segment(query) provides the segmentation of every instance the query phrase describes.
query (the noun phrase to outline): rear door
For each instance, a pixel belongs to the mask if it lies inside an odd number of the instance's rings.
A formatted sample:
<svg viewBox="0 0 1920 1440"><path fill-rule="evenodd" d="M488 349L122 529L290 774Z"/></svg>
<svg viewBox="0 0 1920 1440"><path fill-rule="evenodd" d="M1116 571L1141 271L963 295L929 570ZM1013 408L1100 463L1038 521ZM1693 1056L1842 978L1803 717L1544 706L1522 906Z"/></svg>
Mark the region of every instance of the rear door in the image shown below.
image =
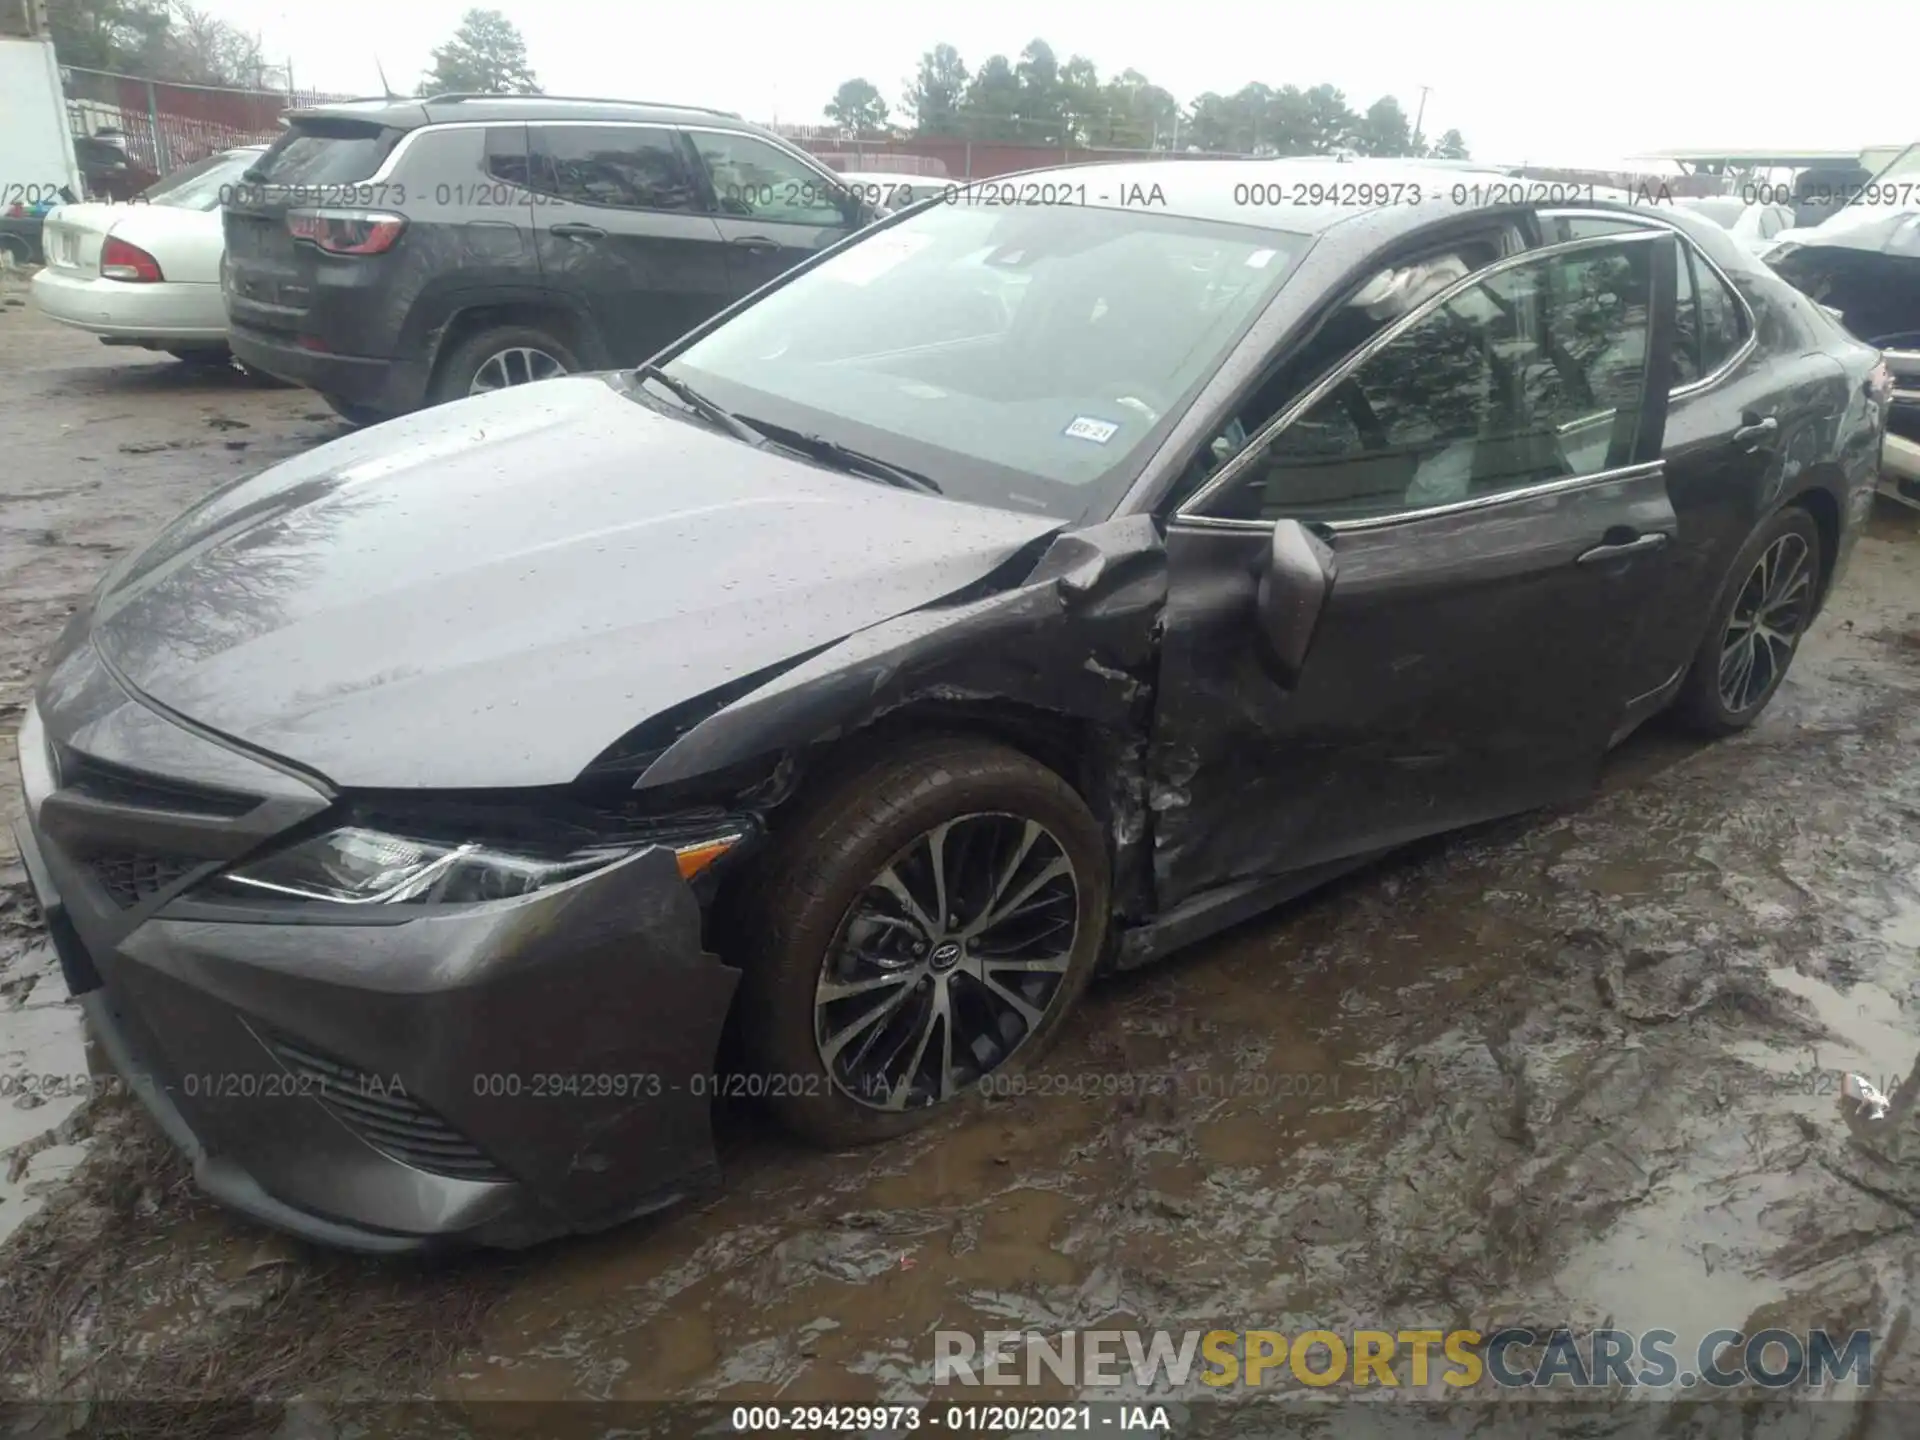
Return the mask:
<svg viewBox="0 0 1920 1440"><path fill-rule="evenodd" d="M531 184L535 193L534 228L544 283L595 325L605 347L604 361L617 365L638 364L724 306L731 296L731 278L722 238L680 139L672 127L627 123L555 122L531 125Z"/></svg>
<svg viewBox="0 0 1920 1440"><path fill-rule="evenodd" d="M1153 752L1156 869L1160 904L1170 906L1211 885L1278 875L1568 797L1591 785L1629 693L1634 652L1659 600L1674 521L1659 458L1671 330L1673 247L1651 234L1574 243L1512 257L1486 269L1450 299L1392 326L1285 411L1185 504L1168 529L1169 594ZM1300 521L1331 551L1332 579L1297 677L1281 678L1264 657L1254 602L1277 521Z"/></svg>
<svg viewBox="0 0 1920 1440"><path fill-rule="evenodd" d="M1836 360L1817 351L1781 353L1762 345L1753 307L1736 282L1688 237L1668 231L1675 248L1675 334L1664 444L1667 486L1677 519L1660 610L1669 622L1651 628L1636 654L1633 684L1637 697L1650 702L1677 680L1695 652L1712 603L1735 555L1789 476L1827 448L1827 434L1848 402L1846 376ZM1633 233L1646 223L1627 218L1547 215L1542 217L1549 237Z"/></svg>
<svg viewBox="0 0 1920 1440"><path fill-rule="evenodd" d="M833 176L795 155L758 138L736 132L690 128L686 132L698 156L721 233L725 239L734 294L746 295L850 233L861 223L857 200Z"/></svg>

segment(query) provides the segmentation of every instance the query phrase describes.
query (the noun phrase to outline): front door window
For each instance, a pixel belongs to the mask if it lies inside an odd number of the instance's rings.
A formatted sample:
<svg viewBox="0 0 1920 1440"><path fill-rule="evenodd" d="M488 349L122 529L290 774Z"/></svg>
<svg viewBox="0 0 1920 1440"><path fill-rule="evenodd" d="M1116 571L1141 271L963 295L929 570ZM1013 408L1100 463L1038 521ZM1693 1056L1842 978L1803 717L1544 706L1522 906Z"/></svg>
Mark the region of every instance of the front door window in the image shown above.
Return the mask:
<svg viewBox="0 0 1920 1440"><path fill-rule="evenodd" d="M1211 517L1266 521L1288 518L1333 521L1388 517L1615 470L1631 461L1647 393L1654 237L1627 237L1535 257L1495 270L1446 299L1337 380L1194 508Z"/></svg>

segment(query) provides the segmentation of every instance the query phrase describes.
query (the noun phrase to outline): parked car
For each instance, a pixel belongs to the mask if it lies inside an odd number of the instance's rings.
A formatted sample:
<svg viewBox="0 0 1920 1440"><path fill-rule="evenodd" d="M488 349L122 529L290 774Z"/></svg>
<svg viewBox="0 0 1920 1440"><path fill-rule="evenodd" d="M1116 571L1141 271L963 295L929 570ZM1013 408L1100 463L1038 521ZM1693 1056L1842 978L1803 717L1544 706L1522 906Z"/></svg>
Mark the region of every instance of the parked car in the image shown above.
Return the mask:
<svg viewBox="0 0 1920 1440"><path fill-rule="evenodd" d="M1672 203L1701 215L1726 229L1751 253L1762 254L1771 247L1777 235L1793 227L1794 217L1792 209L1786 205L1746 202L1737 196L1680 197Z"/></svg>
<svg viewBox="0 0 1920 1440"><path fill-rule="evenodd" d="M125 137L114 131L76 138L74 147L87 195L92 200L129 203L160 181L160 176L130 156L125 146Z"/></svg>
<svg viewBox="0 0 1920 1440"><path fill-rule="evenodd" d="M190 363L227 363L226 320L219 281L223 241L220 213L221 198L266 148L257 144L211 155L159 181L130 203L89 202L59 206L45 221L46 265L32 278L33 301L49 318L99 336L104 343L161 350Z"/></svg>
<svg viewBox="0 0 1920 1440"><path fill-rule="evenodd" d="M227 292L235 353L254 368L315 389L341 415L359 424L529 380L640 361L683 332L875 217L826 167L771 133L714 110L556 98L446 95L419 101L361 102L297 111L227 214Z"/></svg>
<svg viewBox="0 0 1920 1440"><path fill-rule="evenodd" d="M1315 191L1312 165L1199 160L1073 168L1011 178L975 200L904 210L628 370L507 388L349 435L211 494L107 575L64 632L22 721L23 853L70 985L109 1055L224 1202L318 1240L373 1250L530 1241L665 1206L715 1173L708 1114L716 1092L759 1097L797 1134L836 1148L911 1130L1042 1055L1093 972L1142 965L1418 837L1582 794L1611 745L1662 709L1712 735L1760 717L1853 548L1880 443L1888 379L1876 356L1709 222L1670 208L1456 203L1432 170L1372 162L1363 189Z"/></svg>
<svg viewBox="0 0 1920 1440"><path fill-rule="evenodd" d="M44 263L43 236L45 217L55 205L14 203L0 213L0 254L13 264L22 267Z"/></svg>
<svg viewBox="0 0 1920 1440"><path fill-rule="evenodd" d="M1883 455L1881 493L1910 508L1920 508L1920 147L1915 145L1854 194L1855 200L1818 225L1782 232L1765 254L1766 262L1842 322L1851 333L1880 350L1894 383Z"/></svg>

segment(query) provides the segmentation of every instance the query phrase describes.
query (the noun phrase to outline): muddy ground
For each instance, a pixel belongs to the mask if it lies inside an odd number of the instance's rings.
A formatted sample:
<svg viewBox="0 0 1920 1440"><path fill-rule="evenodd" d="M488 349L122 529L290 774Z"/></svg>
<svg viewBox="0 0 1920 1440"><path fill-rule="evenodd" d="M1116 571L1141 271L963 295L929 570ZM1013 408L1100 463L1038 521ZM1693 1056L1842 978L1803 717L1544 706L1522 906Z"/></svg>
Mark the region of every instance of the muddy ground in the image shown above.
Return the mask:
<svg viewBox="0 0 1920 1440"><path fill-rule="evenodd" d="M1046 1070L1073 1092L983 1104L917 1138L852 1155L797 1152L745 1114L722 1117L726 1188L704 1203L591 1240L433 1269L318 1254L206 1205L143 1118L113 1098L22 1095L20 1076L85 1074L88 1058L8 839L0 851L0 1399L165 1399L165 1407L33 1415L42 1432L317 1435L313 1414L275 1409L289 1398L924 1400L935 1329L1212 1328L1596 1326L1704 1332L1776 1323L1871 1328L1879 1393L1920 1395L1920 1346L1911 1329L1920 1275L1920 527L1881 512L1780 697L1752 733L1704 748L1655 729L1624 746L1592 801L1427 845L1153 970L1097 988ZM0 325L0 816L19 813L10 737L39 655L103 566L208 487L342 432L313 397L94 343L9 304ZM1835 1093L1846 1069L1897 1095L1889 1120L1864 1124ZM1180 1074L1180 1093L1108 1096L1131 1076Z"/></svg>

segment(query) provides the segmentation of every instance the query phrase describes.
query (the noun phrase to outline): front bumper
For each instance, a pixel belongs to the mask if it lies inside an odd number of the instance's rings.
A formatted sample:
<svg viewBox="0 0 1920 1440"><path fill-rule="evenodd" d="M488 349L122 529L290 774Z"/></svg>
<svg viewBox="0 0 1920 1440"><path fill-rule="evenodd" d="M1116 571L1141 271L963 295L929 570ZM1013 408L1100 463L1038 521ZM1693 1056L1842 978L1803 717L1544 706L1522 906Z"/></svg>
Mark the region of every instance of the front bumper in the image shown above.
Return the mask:
<svg viewBox="0 0 1920 1440"><path fill-rule="evenodd" d="M186 282L130 283L47 266L35 273L30 292L37 307L51 319L102 337L132 341L161 341L200 345L225 341L227 324L219 285Z"/></svg>
<svg viewBox="0 0 1920 1440"><path fill-rule="evenodd" d="M303 783L176 726L125 694L82 641L49 674L19 736L28 814L16 834L67 978L105 1052L217 1199L266 1223L321 1243L372 1252L478 1245L516 1246L603 1227L668 1204L716 1178L706 1085L738 973L700 950L700 910L667 848L645 850L597 874L518 900L347 923L217 911L184 898L202 876L329 803ZM193 791L217 776L223 793L259 795L254 811L194 814ZM126 773L169 776L171 812L130 805ZM109 801L89 791L104 763L123 783Z"/></svg>

